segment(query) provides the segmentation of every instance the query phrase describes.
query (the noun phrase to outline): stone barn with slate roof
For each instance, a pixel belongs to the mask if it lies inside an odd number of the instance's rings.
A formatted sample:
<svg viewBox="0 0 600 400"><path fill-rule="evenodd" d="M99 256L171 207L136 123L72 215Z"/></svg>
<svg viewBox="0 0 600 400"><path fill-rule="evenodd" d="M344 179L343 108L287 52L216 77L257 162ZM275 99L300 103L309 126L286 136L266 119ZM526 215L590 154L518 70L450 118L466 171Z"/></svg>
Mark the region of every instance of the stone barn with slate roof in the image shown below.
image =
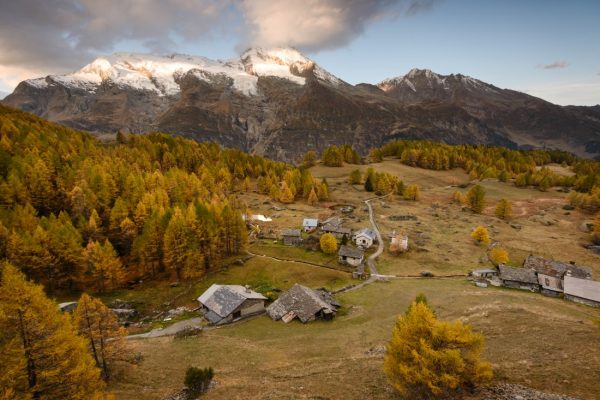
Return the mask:
<svg viewBox="0 0 600 400"><path fill-rule="evenodd" d="M263 313L265 309L264 304L266 297L246 287L238 285L222 285L214 284L197 299L205 313L204 316L210 323L218 325L235 321L247 317L258 314Z"/></svg>
<svg viewBox="0 0 600 400"><path fill-rule="evenodd" d="M282 241L284 245L296 246L301 244L302 240L301 234L300 230L296 229L284 229L282 232Z"/></svg>
<svg viewBox="0 0 600 400"><path fill-rule="evenodd" d="M535 271L527 268L515 268L504 265L499 265L499 277L505 287L534 291L539 292L539 283Z"/></svg>
<svg viewBox="0 0 600 400"><path fill-rule="evenodd" d="M317 319L323 319L328 320L333 318L340 306L329 292L321 289L316 290L297 284L284 293L266 309L267 313L273 320L283 320L286 324L295 318L297 318L304 323Z"/></svg>
<svg viewBox="0 0 600 400"><path fill-rule="evenodd" d="M596 307L600 307L600 282L587 279L578 278L567 274L564 278L564 293L566 299L580 303Z"/></svg>
<svg viewBox="0 0 600 400"><path fill-rule="evenodd" d="M530 255L524 262L523 267L534 270L537 274L538 283L540 284L542 293L544 294L557 296L564 291L564 277L568 272L571 276L583 279L591 279L592 273L590 268L552 260L544 259L545 258Z"/></svg>
<svg viewBox="0 0 600 400"><path fill-rule="evenodd" d="M354 266L358 266L362 264L364 259L364 252L362 249L349 246L345 245L342 245L339 250L338 254L339 258L339 263L346 264Z"/></svg>

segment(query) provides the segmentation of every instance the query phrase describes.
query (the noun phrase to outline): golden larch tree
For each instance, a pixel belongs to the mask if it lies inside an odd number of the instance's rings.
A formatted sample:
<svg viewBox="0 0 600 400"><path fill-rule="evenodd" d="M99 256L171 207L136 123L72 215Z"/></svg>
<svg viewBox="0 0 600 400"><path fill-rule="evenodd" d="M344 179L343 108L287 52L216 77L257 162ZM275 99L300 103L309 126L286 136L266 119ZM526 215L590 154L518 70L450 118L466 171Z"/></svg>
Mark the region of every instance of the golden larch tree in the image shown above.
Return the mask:
<svg viewBox="0 0 600 400"><path fill-rule="evenodd" d="M332 254L336 252L337 250L338 245L337 240L333 234L329 233L324 233L320 238L320 246L322 251L326 254Z"/></svg>
<svg viewBox="0 0 600 400"><path fill-rule="evenodd" d="M88 351L84 339L76 334L70 316L61 314L56 304L45 296L42 287L26 280L25 276L13 266L6 263L0 266L2 277L0 284L0 354L2 358L0 365L0 395L14 394L13 398L49 400L58 399L89 399L100 393L104 388L100 373Z"/></svg>
<svg viewBox="0 0 600 400"><path fill-rule="evenodd" d="M479 244L489 244L491 241L490 237L489 232L486 227L482 226L479 226L475 228L471 234L471 237Z"/></svg>
<svg viewBox="0 0 600 400"><path fill-rule="evenodd" d="M98 299L90 296L84 293L80 298L77 307L73 316L75 325L80 336L87 339L89 351L94 359L98 368L102 371L102 377L108 382L115 362L120 361L125 361L129 359L129 350L125 342L126 330L119 326L118 319L114 312L107 307Z"/></svg>
<svg viewBox="0 0 600 400"><path fill-rule="evenodd" d="M405 315L399 317L394 327L391 340L387 347L384 363L384 370L390 383L405 399L429 399L448 398L462 389L470 389L476 385L488 381L492 378L491 365L481 359L484 342L483 335L472 332L471 327L459 321L450 322L437 320L435 312L422 300L412 303Z"/></svg>

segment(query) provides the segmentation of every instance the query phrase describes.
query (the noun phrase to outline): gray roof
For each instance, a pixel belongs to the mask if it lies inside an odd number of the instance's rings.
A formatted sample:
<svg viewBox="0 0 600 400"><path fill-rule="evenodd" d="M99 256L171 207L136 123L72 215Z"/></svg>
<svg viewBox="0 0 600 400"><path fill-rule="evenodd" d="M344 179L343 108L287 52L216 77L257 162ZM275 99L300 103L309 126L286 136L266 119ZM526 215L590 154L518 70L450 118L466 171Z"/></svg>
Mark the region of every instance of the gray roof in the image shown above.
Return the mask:
<svg viewBox="0 0 600 400"><path fill-rule="evenodd" d="M538 284L538 282L535 271L531 269L527 268L515 268L504 265L500 265L499 268L500 274L499 276L501 280L513 281L517 282L526 283Z"/></svg>
<svg viewBox="0 0 600 400"><path fill-rule="evenodd" d="M316 290L297 284L282 295L266 309L268 315L274 320L278 320L290 312L294 313L302 323L313 320L318 312L336 312L339 305L336 303L328 292L321 290Z"/></svg>
<svg viewBox="0 0 600 400"><path fill-rule="evenodd" d="M377 238L377 236L373 229L369 228L363 228L358 231L354 233L354 237L356 237L360 235L365 235L369 237L374 240L378 239Z"/></svg>
<svg viewBox="0 0 600 400"><path fill-rule="evenodd" d="M351 229L349 228L345 228L337 225L325 224L327 225L323 225L321 229L326 232L330 232L342 234L351 234Z"/></svg>
<svg viewBox="0 0 600 400"><path fill-rule="evenodd" d="M346 245L342 245L339 250L338 254L341 256L349 257L358 259L363 257L364 256L364 252L362 249L349 246Z"/></svg>
<svg viewBox="0 0 600 400"><path fill-rule="evenodd" d="M222 318L227 316L239 307L242 303L248 299L258 299L267 300L264 296L259 293L255 292L240 285L222 285L214 284L197 299L201 304Z"/></svg>
<svg viewBox="0 0 600 400"><path fill-rule="evenodd" d="M299 237L301 237L301 233L300 230L296 229L284 229L282 232L282 236Z"/></svg>
<svg viewBox="0 0 600 400"><path fill-rule="evenodd" d="M591 268L583 266L578 266L568 263L545 259L541 257L530 255L524 262L523 266L534 270L538 273L562 279L566 272L569 271L571 276L585 279L587 278L591 279L592 275L592 271Z"/></svg>
<svg viewBox="0 0 600 400"><path fill-rule="evenodd" d="M306 218L303 221L303 226L306 227L317 227L318 225L318 219Z"/></svg>
<svg viewBox="0 0 600 400"><path fill-rule="evenodd" d="M570 295L598 302L600 302L600 282L587 279L583 279L570 276L566 275L564 279L564 294Z"/></svg>
<svg viewBox="0 0 600 400"><path fill-rule="evenodd" d="M338 227L343 224L342 223L343 221L338 217L337 217L334 216L327 219L322 222L323 225L329 225L333 227Z"/></svg>
<svg viewBox="0 0 600 400"><path fill-rule="evenodd" d="M499 272L495 269L477 269L472 271L472 274L478 274L493 273L497 273Z"/></svg>

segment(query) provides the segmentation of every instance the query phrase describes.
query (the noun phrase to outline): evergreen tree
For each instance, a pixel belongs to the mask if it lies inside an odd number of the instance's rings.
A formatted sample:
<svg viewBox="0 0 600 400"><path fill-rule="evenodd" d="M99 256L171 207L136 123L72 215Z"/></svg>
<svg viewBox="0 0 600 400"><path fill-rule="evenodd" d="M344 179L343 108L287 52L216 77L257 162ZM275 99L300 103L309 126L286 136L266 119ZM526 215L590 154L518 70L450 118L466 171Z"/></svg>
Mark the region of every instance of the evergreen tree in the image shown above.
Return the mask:
<svg viewBox="0 0 600 400"><path fill-rule="evenodd" d="M13 393L15 398L48 400L57 399L88 399L100 394L104 387L100 374L86 348L85 340L77 335L68 315L62 315L55 304L44 295L42 287L31 283L14 267L5 263L1 268L2 278L0 285L0 354L2 358L0 365L0 393Z"/></svg>

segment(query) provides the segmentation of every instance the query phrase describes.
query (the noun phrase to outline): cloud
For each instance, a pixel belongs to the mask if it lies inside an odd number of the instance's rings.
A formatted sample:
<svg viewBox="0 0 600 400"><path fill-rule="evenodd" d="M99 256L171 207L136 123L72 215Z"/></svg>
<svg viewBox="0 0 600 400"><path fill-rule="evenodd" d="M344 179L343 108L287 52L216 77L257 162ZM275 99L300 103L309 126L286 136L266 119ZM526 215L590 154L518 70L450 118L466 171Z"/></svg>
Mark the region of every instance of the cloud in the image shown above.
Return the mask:
<svg viewBox="0 0 600 400"><path fill-rule="evenodd" d="M538 65L538 68L547 69L562 69L567 68L570 64L568 61L564 60L559 60L553 62L549 64L542 64Z"/></svg>
<svg viewBox="0 0 600 400"><path fill-rule="evenodd" d="M240 43L239 48L251 46L292 46L307 51L315 51L340 47L346 45L365 31L367 26L376 21L386 18L396 18L402 15L413 15L431 8L438 0L306 0L302 1L292 0L242 0L239 6L247 26L248 38Z"/></svg>
<svg viewBox="0 0 600 400"><path fill-rule="evenodd" d="M138 42L151 51L172 51L175 46L175 37L190 41L208 37L223 26L222 22L229 17L232 9L230 1L208 0L105 0L101 1L89 0L21 0L17 1L3 1L0 17L0 66L25 66L30 69L43 68L49 71L78 67L87 62L98 52L111 52L118 43L126 41Z"/></svg>

